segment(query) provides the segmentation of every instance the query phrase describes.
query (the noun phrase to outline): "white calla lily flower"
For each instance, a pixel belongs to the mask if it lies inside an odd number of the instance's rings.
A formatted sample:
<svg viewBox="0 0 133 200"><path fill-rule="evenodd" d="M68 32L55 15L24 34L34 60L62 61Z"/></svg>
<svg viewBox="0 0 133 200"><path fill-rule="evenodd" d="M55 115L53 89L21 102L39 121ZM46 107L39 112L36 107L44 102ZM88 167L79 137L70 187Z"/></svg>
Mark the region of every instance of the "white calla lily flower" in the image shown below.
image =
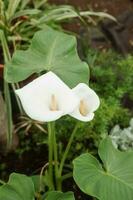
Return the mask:
<svg viewBox="0 0 133 200"><path fill-rule="evenodd" d="M78 100L76 96L75 96L70 88L56 75L52 72L49 72L45 74L34 80L22 88L17 90L16 91L16 92L20 99L23 107L27 115L31 118L35 120L43 122L47 122L54 121L58 119L62 116L68 114L73 111L78 104Z"/></svg>
<svg viewBox="0 0 133 200"><path fill-rule="evenodd" d="M79 101L79 103L78 105L70 115L71 116L81 121L88 122L86 121L91 121L94 117L94 110L95 112L98 108L100 104L100 102L99 98L95 92L87 85L83 83L81 83L76 86L76 87L72 89L73 92L77 97Z"/></svg>

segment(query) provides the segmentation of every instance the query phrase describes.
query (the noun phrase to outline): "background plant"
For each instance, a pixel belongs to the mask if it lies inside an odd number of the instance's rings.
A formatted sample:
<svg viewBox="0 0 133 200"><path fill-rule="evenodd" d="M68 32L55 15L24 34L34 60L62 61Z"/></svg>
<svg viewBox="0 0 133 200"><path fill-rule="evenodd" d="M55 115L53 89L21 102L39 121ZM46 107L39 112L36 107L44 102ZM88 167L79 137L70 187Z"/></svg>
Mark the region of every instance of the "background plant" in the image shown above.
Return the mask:
<svg viewBox="0 0 133 200"><path fill-rule="evenodd" d="M129 127L122 129L121 129L119 125L115 125L112 129L110 133L110 136L115 147L121 150L128 150L132 151L133 149L133 119L131 119L129 125Z"/></svg>

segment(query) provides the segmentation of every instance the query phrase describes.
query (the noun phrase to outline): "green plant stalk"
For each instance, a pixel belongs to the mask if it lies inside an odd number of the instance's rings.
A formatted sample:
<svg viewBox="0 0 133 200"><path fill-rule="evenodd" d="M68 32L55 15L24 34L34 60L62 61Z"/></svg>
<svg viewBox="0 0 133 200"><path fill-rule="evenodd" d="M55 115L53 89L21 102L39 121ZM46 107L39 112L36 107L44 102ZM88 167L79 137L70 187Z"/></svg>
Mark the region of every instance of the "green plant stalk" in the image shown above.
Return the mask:
<svg viewBox="0 0 133 200"><path fill-rule="evenodd" d="M4 79L4 92L5 104L6 108L7 122L8 123L7 126L7 147L9 147L11 145L12 141L12 132L13 128L12 113L11 99L10 96L9 85ZM10 60L10 56L7 45L5 36L3 31L0 31L0 37L2 45L3 52L4 56L5 63L9 61ZM5 67L4 69L4 75L5 73Z"/></svg>
<svg viewBox="0 0 133 200"><path fill-rule="evenodd" d="M4 57L5 63L9 61L10 61L11 57L7 42L7 35L6 33L8 28L6 27L8 27L8 23L7 16L5 10L4 3L3 3L1 12L3 17L3 23L4 27L2 28L5 30L0 30L0 37L2 45ZM20 102L19 99L16 94L15 91L16 87L18 89L19 84L15 83L17 84L11 84L12 88L14 92L17 103L20 111L21 115L24 113ZM4 66L4 79L5 77L5 71L6 71ZM10 6L8 4L8 8L9 7L12 5L9 2ZM15 1L13 5L14 7L15 3ZM0 5L1 7L1 3L0 1ZM6 82L5 79L4 81ZM8 86L9 88L9 85Z"/></svg>
<svg viewBox="0 0 133 200"><path fill-rule="evenodd" d="M57 188L59 175L58 170L58 154L57 147L56 136L55 127L55 123L53 123L53 130L54 140L53 147L54 155L54 159L55 173L55 178L56 186Z"/></svg>
<svg viewBox="0 0 133 200"><path fill-rule="evenodd" d="M12 111L12 107L10 94L10 90L9 85L4 78L4 94L6 110L7 118L7 147L11 147L10 146L12 143L12 134L13 128ZM5 63L7 63L11 58L10 52L8 47L6 38L4 33L1 29L0 33L0 37L3 51L4 59ZM15 93L15 88L16 90L15 84L11 84L13 90L16 98L19 109L21 114L23 113L22 107L18 98ZM4 66L4 76L5 78L6 69Z"/></svg>
<svg viewBox="0 0 133 200"><path fill-rule="evenodd" d="M77 123L70 137L64 153L60 163L59 171L58 186L58 190L61 190L62 188L62 173L65 162L68 154L71 147L71 145L73 141L75 135L79 127L79 123Z"/></svg>
<svg viewBox="0 0 133 200"><path fill-rule="evenodd" d="M54 186L53 173L53 144L54 140L53 142L54 138L53 126L52 122L49 122L48 125L48 144L49 158L49 166L48 170L49 178L49 190L54 190Z"/></svg>
<svg viewBox="0 0 133 200"><path fill-rule="evenodd" d="M8 47L7 42L5 35L3 31L1 31L1 39L3 51L4 55L5 63L9 61L10 61L11 57L10 52ZM21 114L23 114L23 110L20 102L19 99L16 94L15 91L16 87L18 90L19 85L18 87L18 84L11 84L12 88L14 92L17 103ZM5 76L5 72L6 70L4 66L4 68L4 78Z"/></svg>
<svg viewBox="0 0 133 200"><path fill-rule="evenodd" d="M12 107L11 102L10 91L8 83L5 81L4 82L4 96L6 109L7 121L7 148L11 146L12 142L12 138L13 134L12 131L13 133L13 127L12 112Z"/></svg>

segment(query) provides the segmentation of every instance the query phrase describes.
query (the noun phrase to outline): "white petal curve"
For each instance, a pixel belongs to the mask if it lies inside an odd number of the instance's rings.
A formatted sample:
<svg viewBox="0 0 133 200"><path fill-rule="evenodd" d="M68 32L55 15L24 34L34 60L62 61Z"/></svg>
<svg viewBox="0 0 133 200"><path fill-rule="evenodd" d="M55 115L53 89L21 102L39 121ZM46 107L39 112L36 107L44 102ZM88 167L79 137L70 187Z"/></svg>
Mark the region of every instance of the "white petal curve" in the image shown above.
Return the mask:
<svg viewBox="0 0 133 200"><path fill-rule="evenodd" d="M30 83L23 87L23 88L16 90L16 92L20 99L24 109L28 116L33 119L36 120L40 121L45 122L53 121L58 119L62 116L71 112L74 110L78 103L78 101L76 97L73 93L71 89L57 76L52 72L49 72L45 74L34 80ZM57 101L59 108L59 109L55 111L50 111L50 106L51 96L54 95Z"/></svg>
<svg viewBox="0 0 133 200"><path fill-rule="evenodd" d="M79 101L79 104L78 105L70 115L71 116L81 121L88 122L86 121L91 121L94 117L94 110L95 112L98 108L100 104L100 102L99 98L95 92L90 88L89 87L89 86L83 83L78 84L75 88L72 89L72 90L77 97ZM79 110L80 102L82 100L84 100L85 101L87 106L88 114L85 116L82 115Z"/></svg>
<svg viewBox="0 0 133 200"><path fill-rule="evenodd" d="M86 116L81 115L79 111L77 110L79 109L75 109L70 115L71 116L74 118L78 119L80 121L86 122L91 121L94 117L94 113L90 113Z"/></svg>

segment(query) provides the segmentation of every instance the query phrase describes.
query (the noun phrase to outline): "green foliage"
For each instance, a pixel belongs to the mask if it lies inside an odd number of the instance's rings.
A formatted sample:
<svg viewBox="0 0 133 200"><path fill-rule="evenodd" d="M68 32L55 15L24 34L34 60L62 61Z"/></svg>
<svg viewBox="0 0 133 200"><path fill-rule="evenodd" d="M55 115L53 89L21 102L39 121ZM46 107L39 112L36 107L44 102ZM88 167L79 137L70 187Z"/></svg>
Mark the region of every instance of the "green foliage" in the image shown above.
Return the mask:
<svg viewBox="0 0 133 200"><path fill-rule="evenodd" d="M54 30L47 26L43 30L36 33L32 40L31 45L29 49L25 51L16 51L11 61L6 66L6 75L5 77L8 82L16 82L21 81L25 79L34 73L39 73L46 70L47 71L52 71L60 77L65 83L71 87L73 87L77 85L77 84L81 82L88 83L89 75L89 70L88 65L80 60L77 53L76 48L76 40L74 36L71 36Z"/></svg>
<svg viewBox="0 0 133 200"><path fill-rule="evenodd" d="M90 83L90 87L94 89L100 97L101 104L98 110L96 111L94 119L88 123L84 123L78 131L75 137L74 144L71 150L71 155L69 155L69 159L72 159L73 155L77 155L82 152L88 151L96 153L96 146L98 146L100 139L107 135L114 126L114 125L118 124L122 127L128 126L129 121L132 115L133 115L132 106L130 107L123 102L128 101L133 102L133 92L132 88L133 84L133 57L129 55L126 59L122 57L116 53L110 51L106 52L97 52L90 49L86 57L86 61L88 62L90 69L91 76ZM76 121L71 118L67 117L68 118L62 118L60 123L59 121L57 125L58 132L58 136L61 141L65 146L65 142L70 135ZM61 152L64 146L61 143Z"/></svg>
<svg viewBox="0 0 133 200"><path fill-rule="evenodd" d="M116 54L110 51L106 53L98 53L96 59L92 66L90 64L91 70L91 79L90 83L91 87L93 87L100 96L101 98L101 108L97 111L96 118L99 116L105 120L104 126L105 124L104 134L108 132L110 128L114 126L114 124L118 123L123 127L127 125L132 114L130 107L126 106L126 108L123 102L127 100L128 101L127 97L131 99L132 101L133 92L132 88L133 82L133 57L131 56L126 57L128 58L123 58ZM98 132L98 128L96 128ZM96 121L98 122L97 118Z"/></svg>
<svg viewBox="0 0 133 200"><path fill-rule="evenodd" d="M77 184L83 192L84 192L89 195L96 197L100 200L111 200L115 199L120 200L126 200L124 199L132 200L133 194L133 152L121 152L114 148L110 139L108 138L107 138L102 141L100 146L99 149L99 154L101 161L102 159L102 164L94 157L90 154L87 153L80 156L74 160L74 178Z"/></svg>
<svg viewBox="0 0 133 200"><path fill-rule="evenodd" d="M110 134L110 136L115 147L120 149L123 150L131 150L132 152L133 148L133 117L130 121L129 127L122 129L121 129L119 125L115 125L111 131Z"/></svg>
<svg viewBox="0 0 133 200"><path fill-rule="evenodd" d="M116 54L110 51L106 53L101 53L97 54L95 61L91 67L91 74L92 82L94 79L94 84L92 85L96 86L97 91L101 92L100 90L102 87L102 96L107 97L111 94L117 99L119 100L121 98L127 93L132 91L131 89L133 81L133 57L131 56L126 57L128 58L123 58Z"/></svg>
<svg viewBox="0 0 133 200"><path fill-rule="evenodd" d="M3 200L34 200L35 191L34 190L34 186L32 181L31 178L30 178L25 175L13 173L10 176L8 183L7 183L0 187L0 199Z"/></svg>

